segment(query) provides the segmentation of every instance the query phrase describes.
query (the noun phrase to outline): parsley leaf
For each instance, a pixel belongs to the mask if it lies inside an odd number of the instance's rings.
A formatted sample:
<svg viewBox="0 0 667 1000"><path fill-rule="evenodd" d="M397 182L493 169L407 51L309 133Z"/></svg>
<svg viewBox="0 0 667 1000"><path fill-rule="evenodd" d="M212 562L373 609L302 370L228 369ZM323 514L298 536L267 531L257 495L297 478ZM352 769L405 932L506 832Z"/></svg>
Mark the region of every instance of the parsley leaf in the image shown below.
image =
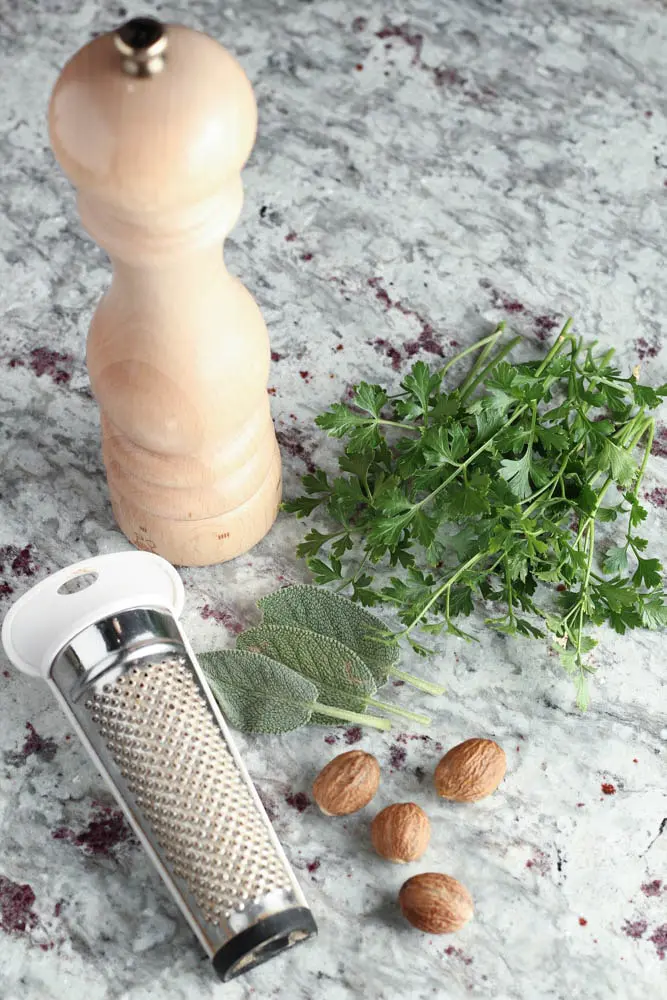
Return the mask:
<svg viewBox="0 0 667 1000"><path fill-rule="evenodd" d="M661 563L634 532L648 515L639 499L641 481L648 462L655 422L649 414L667 395L667 385L655 389L639 385L635 376L625 377L610 361L610 354L574 336L568 322L550 349L537 358L513 364L509 354L520 338L505 342L502 328L460 353L459 360L473 356L470 371L450 387L451 358L441 370L418 361L396 386L385 388L362 381L349 404L335 403L316 422L334 438L345 440L339 476L332 481L320 469L304 478L304 496L286 502L283 508L299 517L328 515L334 523L329 533L320 525L298 546L319 583L334 583L362 604L391 604L403 626L400 634L420 655L428 652L416 639L416 631L469 638L456 622L491 600L495 604L489 626L506 634L542 640L545 628L555 639L563 666L573 677L580 707L588 702L588 677L594 672L592 628L605 624L620 633L638 627L667 626Z"/></svg>

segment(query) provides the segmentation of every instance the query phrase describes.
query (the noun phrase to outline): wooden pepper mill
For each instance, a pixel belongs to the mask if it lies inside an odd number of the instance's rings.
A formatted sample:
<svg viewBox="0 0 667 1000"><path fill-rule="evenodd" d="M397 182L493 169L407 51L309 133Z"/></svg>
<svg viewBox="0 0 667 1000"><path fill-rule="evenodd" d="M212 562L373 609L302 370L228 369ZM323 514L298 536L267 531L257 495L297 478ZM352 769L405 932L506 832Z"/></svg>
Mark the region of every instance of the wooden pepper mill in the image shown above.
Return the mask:
<svg viewBox="0 0 667 1000"><path fill-rule="evenodd" d="M113 260L113 280L92 318L86 356L93 391L101 409L103 452L113 509L120 528L137 547L158 553L174 564L203 565L231 559L259 541L273 524L281 497L280 458L266 392L270 355L267 331L257 306L245 287L225 269L221 244L238 219L243 199L240 171L253 147L258 117L250 83L235 59L212 38L184 27L139 17L85 45L66 66L53 89L49 114L50 137L56 158L77 189L82 224Z"/></svg>

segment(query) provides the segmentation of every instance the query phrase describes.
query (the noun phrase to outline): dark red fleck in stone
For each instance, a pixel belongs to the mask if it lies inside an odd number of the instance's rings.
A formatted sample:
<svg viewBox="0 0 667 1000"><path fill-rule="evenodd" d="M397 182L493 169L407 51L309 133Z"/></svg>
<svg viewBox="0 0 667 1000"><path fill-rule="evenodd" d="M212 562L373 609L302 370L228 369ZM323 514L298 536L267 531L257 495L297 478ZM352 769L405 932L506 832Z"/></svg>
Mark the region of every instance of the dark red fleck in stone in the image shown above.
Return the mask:
<svg viewBox="0 0 667 1000"><path fill-rule="evenodd" d="M411 734L406 732L402 732L396 735L396 742L405 745L409 742L414 741L419 741L437 752L443 751L443 745L440 743L433 740L433 738L426 734Z"/></svg>
<svg viewBox="0 0 667 1000"><path fill-rule="evenodd" d="M303 432L298 428L294 426L285 429L276 429L276 437L281 449L292 457L302 460L310 473L314 472L316 467L309 452L304 444L303 437Z"/></svg>
<svg viewBox="0 0 667 1000"><path fill-rule="evenodd" d="M384 306L386 310L395 309L404 315L415 319L421 327L421 331L418 337L403 344L403 351L406 357L412 357L421 351L444 357L445 351L432 324L418 311L410 308L398 300L392 300L379 277L368 278L368 285L375 290L376 297ZM392 367L396 370L400 367L401 359L401 353L384 338L377 338L373 343L376 348L385 349L392 362ZM456 341L450 340L450 346L457 346Z"/></svg>
<svg viewBox="0 0 667 1000"><path fill-rule="evenodd" d="M324 742L328 744L329 745L335 745L337 741L337 737L333 734L328 735L324 737Z"/></svg>
<svg viewBox="0 0 667 1000"><path fill-rule="evenodd" d="M285 237L285 241L288 242L292 242L296 240L297 238L297 233L293 231L290 231Z"/></svg>
<svg viewBox="0 0 667 1000"><path fill-rule="evenodd" d="M15 576L23 576L30 577L34 575L39 567L33 560L32 551L32 542L21 549L13 545L8 545L0 547L0 574L4 571L6 563L9 563L11 571Z"/></svg>
<svg viewBox="0 0 667 1000"><path fill-rule="evenodd" d="M401 770L404 768L407 756L407 752L405 748L401 746L395 745L390 748L390 767L394 770Z"/></svg>
<svg viewBox="0 0 667 1000"><path fill-rule="evenodd" d="M653 111L651 110L646 110L644 113L645 118L650 119L653 115Z"/></svg>
<svg viewBox="0 0 667 1000"><path fill-rule="evenodd" d="M639 919L635 921L626 921L622 929L627 936L636 940L642 937L646 931L648 926L647 921L643 919Z"/></svg>
<svg viewBox="0 0 667 1000"><path fill-rule="evenodd" d="M200 611L201 618L205 620L211 619L225 626L227 630L237 635L243 632L245 625L228 609L213 609L207 603Z"/></svg>
<svg viewBox="0 0 667 1000"><path fill-rule="evenodd" d="M546 314L535 316L534 321L535 332L537 337L540 341L545 341L551 332L560 325L558 320L555 318Z"/></svg>
<svg viewBox="0 0 667 1000"><path fill-rule="evenodd" d="M601 784L601 790L604 795L612 795L616 794L617 788L611 783L606 782Z"/></svg>
<svg viewBox="0 0 667 1000"><path fill-rule="evenodd" d="M274 362L278 362L283 359L284 355L272 349L271 354L271 360Z"/></svg>
<svg viewBox="0 0 667 1000"><path fill-rule="evenodd" d="M54 909L54 915L58 918L61 914L63 905L64 905L65 900L60 900L56 902Z"/></svg>
<svg viewBox="0 0 667 1000"><path fill-rule="evenodd" d="M565 584L562 583L557 585L556 590L559 592L563 592L567 589Z"/></svg>
<svg viewBox="0 0 667 1000"><path fill-rule="evenodd" d="M82 849L85 855L113 856L113 850L123 843L136 845L136 841L125 821L123 813L110 807L96 804L92 816L87 825L82 831L76 832L67 827L60 827L52 831L52 838L56 840L65 840Z"/></svg>
<svg viewBox="0 0 667 1000"><path fill-rule="evenodd" d="M310 251L305 253L301 254L301 260L305 262L311 261L313 259L313 255Z"/></svg>
<svg viewBox="0 0 667 1000"><path fill-rule="evenodd" d="M363 71L364 67L363 64L359 63L355 65L355 70L359 72Z"/></svg>
<svg viewBox="0 0 667 1000"><path fill-rule="evenodd" d="M345 743L349 745L359 742L362 738L363 734L360 726L349 727L345 732L344 737Z"/></svg>
<svg viewBox="0 0 667 1000"><path fill-rule="evenodd" d="M311 804L307 795L303 792L299 792L297 793L291 793L285 796L285 800L288 805L295 809L300 813L303 813Z"/></svg>
<svg viewBox="0 0 667 1000"><path fill-rule="evenodd" d="M402 680L394 680L393 682L393 686L397 687L401 687L405 685L405 682Z"/></svg>
<svg viewBox="0 0 667 1000"><path fill-rule="evenodd" d="M659 959L663 961L667 952L667 923L658 927L648 939L655 946Z"/></svg>
<svg viewBox="0 0 667 1000"><path fill-rule="evenodd" d="M313 874L320 868L321 864L320 859L316 859L307 864L307 869L309 873Z"/></svg>
<svg viewBox="0 0 667 1000"><path fill-rule="evenodd" d="M18 358L11 358L8 363L9 368L25 367L25 362Z"/></svg>
<svg viewBox="0 0 667 1000"><path fill-rule="evenodd" d="M356 33L360 33L364 31L367 25L367 18L359 16L354 19L352 23L352 30Z"/></svg>
<svg viewBox="0 0 667 1000"><path fill-rule="evenodd" d="M344 345L342 344L338 344L335 349L337 350L335 351L341 351L344 349Z"/></svg>
<svg viewBox="0 0 667 1000"><path fill-rule="evenodd" d="M0 928L7 933L22 933L36 926L39 919L32 909L35 899L35 895L30 885L15 883L3 875L0 875Z"/></svg>
<svg viewBox="0 0 667 1000"><path fill-rule="evenodd" d="M646 338L640 337L635 342L635 346L638 357L642 361L654 358L660 353L661 348L661 344L656 341L649 343Z"/></svg>
<svg viewBox="0 0 667 1000"><path fill-rule="evenodd" d="M5 670L3 670L3 676L7 678L8 678L11 676L9 671Z"/></svg>
<svg viewBox="0 0 667 1000"><path fill-rule="evenodd" d="M0 582L0 598L9 597L13 592L13 587L9 584L4 581Z"/></svg>
<svg viewBox="0 0 667 1000"><path fill-rule="evenodd" d="M638 763L638 759L637 758L633 758L633 763Z"/></svg>
<svg viewBox="0 0 667 1000"><path fill-rule="evenodd" d="M577 808L581 808L584 807L585 803L583 802L577 802L576 805Z"/></svg>
<svg viewBox="0 0 667 1000"><path fill-rule="evenodd" d="M659 457L667 457L667 426L657 426L652 447L652 455Z"/></svg>
<svg viewBox="0 0 667 1000"><path fill-rule="evenodd" d="M502 299L501 305L507 312L514 313L522 313L526 311L526 307L522 303L517 300L509 299Z"/></svg>
<svg viewBox="0 0 667 1000"><path fill-rule="evenodd" d="M270 387L267 389L267 393L272 396L275 396L277 391L275 387Z"/></svg>
<svg viewBox="0 0 667 1000"><path fill-rule="evenodd" d="M400 369L402 362L402 357L399 350L392 345L384 338L376 338L373 343L376 348L384 351L385 355L390 359L393 368L396 372Z"/></svg>
<svg viewBox="0 0 667 1000"><path fill-rule="evenodd" d="M525 862L525 868L534 869L543 877L549 873L550 869L550 858L546 853L540 850L536 850L534 857Z"/></svg>
<svg viewBox="0 0 667 1000"><path fill-rule="evenodd" d="M393 304L393 302L389 296L387 291L382 286L380 277L368 278L368 285L375 290L377 299L382 303L387 311Z"/></svg>
<svg viewBox="0 0 667 1000"><path fill-rule="evenodd" d="M451 945L444 949L444 955L451 957L456 957L468 967L474 960L470 957L465 955L461 949Z"/></svg>
<svg viewBox="0 0 667 1000"><path fill-rule="evenodd" d="M71 373L62 366L68 364L73 360L71 355L57 352L43 347L33 349L30 353L30 367L37 377L48 375L57 384L64 384L70 381Z"/></svg>
<svg viewBox="0 0 667 1000"><path fill-rule="evenodd" d="M437 87L452 86L463 86L466 82L466 78L461 75L457 69L445 67L437 67L433 69L434 81Z"/></svg>
<svg viewBox="0 0 667 1000"><path fill-rule="evenodd" d="M586 926L588 922L586 918L582 917L579 917L578 921L580 926Z"/></svg>
<svg viewBox="0 0 667 1000"><path fill-rule="evenodd" d="M644 494L645 498L652 504L661 508L665 507L667 503L667 489L659 487L657 487L652 490Z"/></svg>
<svg viewBox="0 0 667 1000"><path fill-rule="evenodd" d="M17 751L11 751L4 754L5 763L15 767L24 766L28 758L34 755L44 762L51 762L57 753L57 745L54 739L41 737L30 722L26 722L28 733L22 748Z"/></svg>
<svg viewBox="0 0 667 1000"><path fill-rule="evenodd" d="M300 376L304 381L309 382L311 378L310 372L307 370L300 370L299 373Z"/></svg>
<svg viewBox="0 0 667 1000"><path fill-rule="evenodd" d="M641 890L644 895L648 897L654 897L660 895L662 888L662 880L656 879L641 885Z"/></svg>
<svg viewBox="0 0 667 1000"><path fill-rule="evenodd" d="M424 39L421 33L411 31L408 24L398 25L393 25L388 23L380 31L376 32L376 37L382 40L390 38L398 38L414 49L412 61L413 65L419 64L421 57L421 53Z"/></svg>

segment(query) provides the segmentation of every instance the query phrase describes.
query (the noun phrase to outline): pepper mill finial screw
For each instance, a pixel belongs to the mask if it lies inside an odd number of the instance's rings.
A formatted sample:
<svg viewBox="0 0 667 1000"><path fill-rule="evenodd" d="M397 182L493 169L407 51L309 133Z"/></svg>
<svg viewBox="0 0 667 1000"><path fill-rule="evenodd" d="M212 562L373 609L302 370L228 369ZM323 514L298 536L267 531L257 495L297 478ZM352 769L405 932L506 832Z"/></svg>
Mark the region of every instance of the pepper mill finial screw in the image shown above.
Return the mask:
<svg viewBox="0 0 667 1000"><path fill-rule="evenodd" d="M132 76L149 77L161 72L164 67L168 38L166 27L162 22L150 17L137 17L128 21L114 32L114 44L119 53L123 56L122 65L123 71Z"/></svg>

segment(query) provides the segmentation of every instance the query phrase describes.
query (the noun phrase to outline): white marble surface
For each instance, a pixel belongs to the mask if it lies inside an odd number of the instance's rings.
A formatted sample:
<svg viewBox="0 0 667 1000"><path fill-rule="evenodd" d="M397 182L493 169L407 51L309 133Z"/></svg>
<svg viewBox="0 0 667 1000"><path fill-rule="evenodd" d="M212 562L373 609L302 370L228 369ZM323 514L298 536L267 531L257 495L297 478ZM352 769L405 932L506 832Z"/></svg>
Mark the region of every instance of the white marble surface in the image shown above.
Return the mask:
<svg viewBox="0 0 667 1000"><path fill-rule="evenodd" d="M263 307L277 355L271 376L274 412L283 447L288 495L309 462L331 462L333 448L312 425L312 416L358 379L393 380L410 357L444 355L504 317L537 342L556 319L573 312L579 330L618 347L624 365L641 362L648 383L667 378L661 326L667 309L663 257L666 191L667 10L659 0L562 0L544 5L522 0L410 0L362 5L346 0L199 1L156 6L162 17L200 26L230 45L255 83L260 106L260 138L245 176L247 202L227 255ZM376 753L385 773L377 804L414 798L430 813L434 839L424 862L404 870L382 862L368 851L368 810L341 823L289 804L345 740L329 745L326 731L240 742L319 921L319 939L226 986L218 984L174 905L114 812L101 781L44 688L0 663L0 996L5 1000L192 1000L196 997L367 1000L486 997L496 1000L601 1000L664 995L667 982L667 833L664 637L639 632L625 638L604 634L591 711L583 718L573 708L570 686L542 645L487 638L475 648L449 641L426 669L449 684L445 698L411 702L436 714L433 736L447 747L471 735L493 736L507 749L510 770L499 794L475 806L458 808L436 800L429 777L439 755L434 742L371 734L357 744ZM92 32L112 28L126 13L115 4L89 1L10 4L0 1L0 163L0 313L0 547L2 608L44 574L88 554L126 548L110 514L98 445L98 419L83 363L86 325L109 276L105 257L80 232L70 191L49 155L44 120L48 93L61 64ZM305 579L293 552L301 528L285 518L256 550L228 566L182 573L187 589L186 629L199 650L232 643L235 627L252 620L254 599L281 583ZM394 896L406 874L428 869L448 871L469 885L477 918L456 937L430 939L406 927L397 912ZM664 553L667 429L662 425L646 484L651 539Z"/></svg>

